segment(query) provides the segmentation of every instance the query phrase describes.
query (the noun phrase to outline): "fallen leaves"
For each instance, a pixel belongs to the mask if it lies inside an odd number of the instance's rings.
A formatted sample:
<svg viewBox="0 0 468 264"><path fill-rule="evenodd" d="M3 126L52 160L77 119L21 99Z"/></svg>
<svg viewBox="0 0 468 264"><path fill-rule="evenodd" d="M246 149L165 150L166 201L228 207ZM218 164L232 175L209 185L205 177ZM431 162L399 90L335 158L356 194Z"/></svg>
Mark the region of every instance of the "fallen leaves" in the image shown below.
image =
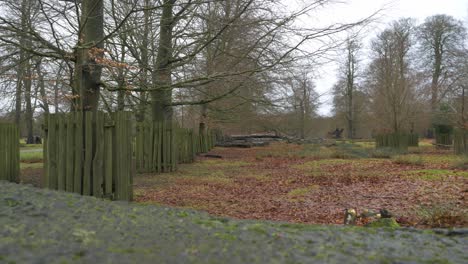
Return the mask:
<svg viewBox="0 0 468 264"><path fill-rule="evenodd" d="M245 219L264 219L278 221L321 224L342 224L344 208L356 208L357 210L386 208L395 214L400 224L408 226L431 226L427 222L421 221L420 207L449 203L458 204L462 215L466 210L467 177L461 177L456 173L433 180L426 180L418 174L412 175L407 172L417 170L448 169L447 163L426 163L416 166L394 163L390 160L361 159L351 160L321 159L302 157L289 154L300 150L295 146L289 150L287 144L265 148L239 149L217 149L211 154L224 156L223 162L200 158L201 163L185 165L178 173L159 175L166 182L160 185L158 181L145 181L144 176L139 176L135 181L138 192L137 201L144 202L155 202L167 205L200 209L216 215ZM287 152L289 155L264 155L259 159L257 152L267 153L269 150L276 153ZM467 226L467 218L457 218L456 226Z"/></svg>

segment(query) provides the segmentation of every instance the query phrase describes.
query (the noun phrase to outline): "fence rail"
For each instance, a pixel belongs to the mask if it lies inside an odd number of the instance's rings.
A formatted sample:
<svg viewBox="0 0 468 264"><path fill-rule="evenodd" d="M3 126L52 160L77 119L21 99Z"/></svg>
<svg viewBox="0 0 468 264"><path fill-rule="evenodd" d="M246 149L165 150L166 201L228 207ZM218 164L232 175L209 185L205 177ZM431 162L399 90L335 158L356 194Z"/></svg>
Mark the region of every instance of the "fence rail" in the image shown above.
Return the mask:
<svg viewBox="0 0 468 264"><path fill-rule="evenodd" d="M14 182L19 182L20 163L19 152L19 130L15 124L4 123L0 123L0 180L4 180Z"/></svg>
<svg viewBox="0 0 468 264"><path fill-rule="evenodd" d="M131 113L125 112L120 112L109 115L100 112L96 113L88 112L79 112L67 114L51 114L46 117L44 150L45 164L45 186L52 189L100 197L107 197L118 200L131 200L134 169L132 141L133 135L133 121Z"/></svg>

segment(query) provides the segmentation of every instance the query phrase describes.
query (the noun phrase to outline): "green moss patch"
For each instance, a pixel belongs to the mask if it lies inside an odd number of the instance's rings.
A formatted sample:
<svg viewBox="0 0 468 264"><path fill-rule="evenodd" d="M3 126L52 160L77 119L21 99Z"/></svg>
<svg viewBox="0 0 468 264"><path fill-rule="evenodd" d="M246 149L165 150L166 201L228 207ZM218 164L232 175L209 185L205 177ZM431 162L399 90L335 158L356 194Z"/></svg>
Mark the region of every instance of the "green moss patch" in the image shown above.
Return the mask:
<svg viewBox="0 0 468 264"><path fill-rule="evenodd" d="M13 263L30 263L34 262L55 263L377 263L391 262L412 263L466 263L466 245L468 241L467 231L462 230L454 234L430 232L400 228L381 228L375 229L351 227L304 225L249 220L243 221L216 218L202 212L151 205L140 205L129 203L104 201L99 199L52 191L36 189L32 187L0 182L0 239L0 262Z"/></svg>
<svg viewBox="0 0 468 264"><path fill-rule="evenodd" d="M392 228L392 229L396 228L400 228L400 226L396 221L394 218L381 218L366 225L366 227L379 228Z"/></svg>

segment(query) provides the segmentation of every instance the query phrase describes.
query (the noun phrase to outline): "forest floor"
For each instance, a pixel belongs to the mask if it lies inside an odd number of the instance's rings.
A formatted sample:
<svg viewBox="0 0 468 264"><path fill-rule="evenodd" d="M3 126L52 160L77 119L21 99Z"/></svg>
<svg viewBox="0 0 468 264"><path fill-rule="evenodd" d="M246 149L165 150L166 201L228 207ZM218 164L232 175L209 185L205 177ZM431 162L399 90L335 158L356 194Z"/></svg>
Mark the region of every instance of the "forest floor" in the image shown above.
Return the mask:
<svg viewBox="0 0 468 264"><path fill-rule="evenodd" d="M149 203L202 210L214 215L242 219L256 219L316 224L342 224L345 208L353 208L358 211L386 209L393 213L400 225L422 228L447 227L468 227L468 205L467 201L468 183L467 159L454 156L449 150L438 150L428 142L422 142L421 147L410 148L409 154L403 155L374 150L372 144L367 142L348 143L342 142L331 146L299 145L276 143L269 146L247 149L223 148L215 148L210 154L220 155L221 159L199 157L196 163L181 165L176 172L156 175L146 174L138 175L135 180L135 201L143 203Z"/></svg>
<svg viewBox="0 0 468 264"><path fill-rule="evenodd" d="M448 150L437 149L427 141L423 141L418 148L410 148L409 154L401 155L387 151L375 151L372 142L342 142L328 146L275 143L269 146L247 149L225 148L215 148L210 154L220 155L222 159L199 157L194 164L181 164L176 172L161 174L139 174L135 179L134 197L137 202L203 210L213 215L241 219L255 219L315 224L342 224L345 208L353 208L358 211L386 209L393 213L400 225L422 228L451 227L468 227L468 159L454 155ZM43 171L42 154L40 146L21 148L21 182L38 187L42 187L41 178ZM357 223L363 225L365 221Z"/></svg>

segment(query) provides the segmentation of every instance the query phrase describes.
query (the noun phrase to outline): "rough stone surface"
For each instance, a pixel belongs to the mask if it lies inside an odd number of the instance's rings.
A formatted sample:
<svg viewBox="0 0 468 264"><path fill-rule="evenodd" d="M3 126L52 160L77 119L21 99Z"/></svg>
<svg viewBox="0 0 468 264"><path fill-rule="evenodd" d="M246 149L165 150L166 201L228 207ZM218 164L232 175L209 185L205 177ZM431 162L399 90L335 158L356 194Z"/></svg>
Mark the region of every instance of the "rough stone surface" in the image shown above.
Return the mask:
<svg viewBox="0 0 468 264"><path fill-rule="evenodd" d="M142 205L105 201L89 197L83 197L73 194L43 190L27 186L0 182L0 263L468 263L467 249L468 237L466 230L444 230L384 229L307 225L252 221L239 221L212 217L200 212L148 205Z"/></svg>

